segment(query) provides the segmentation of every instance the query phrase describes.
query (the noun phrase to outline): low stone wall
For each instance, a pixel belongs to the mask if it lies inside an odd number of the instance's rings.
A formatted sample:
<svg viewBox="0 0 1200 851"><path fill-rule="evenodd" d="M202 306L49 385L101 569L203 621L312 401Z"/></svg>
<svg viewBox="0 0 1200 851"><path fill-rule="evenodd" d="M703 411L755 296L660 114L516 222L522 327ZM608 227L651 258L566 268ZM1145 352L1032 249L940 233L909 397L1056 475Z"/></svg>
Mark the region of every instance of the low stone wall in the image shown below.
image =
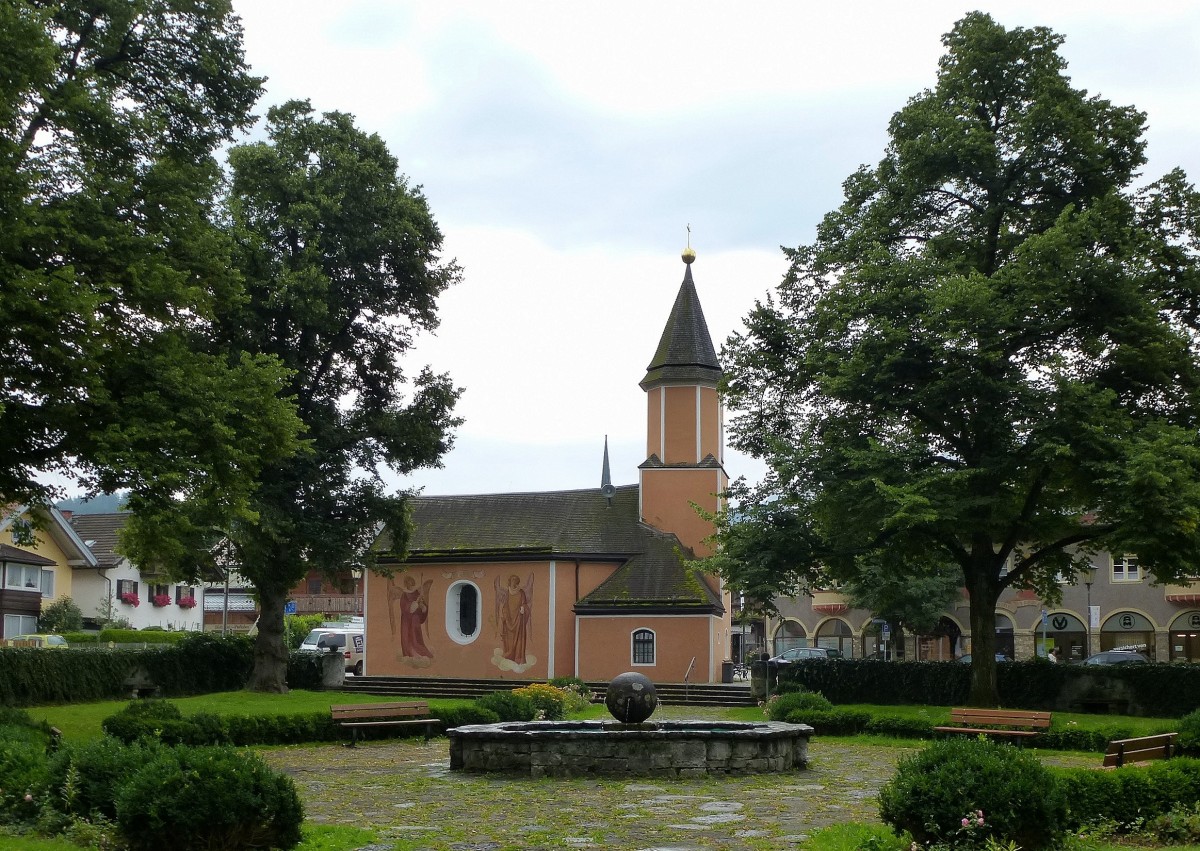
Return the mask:
<svg viewBox="0 0 1200 851"><path fill-rule="evenodd" d="M520 722L463 726L446 731L450 741L450 766L452 770L520 774L535 777L555 776L608 775L682 777L716 773L741 774L786 771L806 767L808 741L813 729L809 726L774 722L716 724L699 720L628 725L616 722L577 721L573 722Z"/></svg>

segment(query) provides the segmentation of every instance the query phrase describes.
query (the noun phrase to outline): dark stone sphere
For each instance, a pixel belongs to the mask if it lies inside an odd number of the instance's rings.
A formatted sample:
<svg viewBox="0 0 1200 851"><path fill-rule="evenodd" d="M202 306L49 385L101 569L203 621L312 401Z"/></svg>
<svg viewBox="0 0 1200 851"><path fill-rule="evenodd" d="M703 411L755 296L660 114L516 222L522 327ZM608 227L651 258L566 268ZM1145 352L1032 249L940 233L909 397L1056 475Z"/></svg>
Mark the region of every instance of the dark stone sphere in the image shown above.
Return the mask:
<svg viewBox="0 0 1200 851"><path fill-rule="evenodd" d="M656 709L658 700L655 687L649 678L642 674L634 672L627 672L619 675L609 682L606 690L605 705L617 721L629 724L638 724L648 719Z"/></svg>

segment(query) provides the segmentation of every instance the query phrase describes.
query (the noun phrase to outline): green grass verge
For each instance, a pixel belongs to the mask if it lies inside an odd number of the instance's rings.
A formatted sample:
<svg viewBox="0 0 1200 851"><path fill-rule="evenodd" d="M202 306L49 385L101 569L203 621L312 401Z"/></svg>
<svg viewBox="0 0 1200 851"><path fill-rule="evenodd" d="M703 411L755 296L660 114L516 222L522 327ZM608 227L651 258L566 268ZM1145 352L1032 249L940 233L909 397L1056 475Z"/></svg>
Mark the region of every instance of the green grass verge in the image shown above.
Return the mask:
<svg viewBox="0 0 1200 851"><path fill-rule="evenodd" d="M399 696L350 695L338 692L293 690L285 694L268 694L246 691L223 692L171 700L185 716L202 712L222 715L283 715L328 712L330 704L351 704L413 699ZM125 707L129 701L122 700L28 708L28 712L34 720L42 720L59 729L67 740L82 741L101 737L103 733L101 726L102 721ZM439 708L466 705L472 701L460 699L434 699L428 701L432 715L436 716Z"/></svg>

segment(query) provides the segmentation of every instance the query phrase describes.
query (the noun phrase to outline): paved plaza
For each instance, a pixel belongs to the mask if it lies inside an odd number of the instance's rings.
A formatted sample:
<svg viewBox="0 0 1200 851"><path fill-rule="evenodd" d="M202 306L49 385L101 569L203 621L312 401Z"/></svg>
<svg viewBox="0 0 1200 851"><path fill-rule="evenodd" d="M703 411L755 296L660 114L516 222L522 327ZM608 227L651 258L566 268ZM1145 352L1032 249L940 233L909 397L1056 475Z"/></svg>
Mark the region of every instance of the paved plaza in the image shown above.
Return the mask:
<svg viewBox="0 0 1200 851"><path fill-rule="evenodd" d="M607 778L541 779L468 775L450 771L447 739L371 741L354 749L333 745L291 747L266 751L267 760L293 777L305 803L307 820L314 824L357 824L379 832L382 851L396 847L410 851L499 851L506 849L620 848L629 851L699 851L703 849L787 849L819 827L845 822L878 822L876 791L892 775L896 762L915 747L873 745L816 737L811 743L809 769L781 774L651 781ZM719 717L719 710L661 707L654 719ZM1085 757L1056 757L1058 764L1084 764Z"/></svg>

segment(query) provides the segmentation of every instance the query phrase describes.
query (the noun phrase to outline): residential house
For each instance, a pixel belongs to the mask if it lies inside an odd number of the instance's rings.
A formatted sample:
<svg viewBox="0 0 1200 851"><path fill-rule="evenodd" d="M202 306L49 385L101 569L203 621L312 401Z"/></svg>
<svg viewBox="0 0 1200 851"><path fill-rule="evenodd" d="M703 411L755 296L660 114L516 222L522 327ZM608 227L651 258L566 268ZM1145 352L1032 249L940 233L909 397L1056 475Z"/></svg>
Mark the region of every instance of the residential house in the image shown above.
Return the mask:
<svg viewBox="0 0 1200 851"><path fill-rule="evenodd" d="M73 597L76 572L95 571L97 563L94 555L71 527L63 514L51 506L11 505L0 512L0 611L3 615L3 638L38 632L37 621L44 607L63 597Z"/></svg>
<svg viewBox="0 0 1200 851"><path fill-rule="evenodd" d="M160 627L170 630L199 630L202 626L200 587L189 583L171 581L164 577L141 569L118 551L118 537L129 515L125 512L90 514L71 514L70 523L75 532L95 557L96 565L88 570L75 570L73 599L91 626L113 621L125 621L133 628Z"/></svg>

